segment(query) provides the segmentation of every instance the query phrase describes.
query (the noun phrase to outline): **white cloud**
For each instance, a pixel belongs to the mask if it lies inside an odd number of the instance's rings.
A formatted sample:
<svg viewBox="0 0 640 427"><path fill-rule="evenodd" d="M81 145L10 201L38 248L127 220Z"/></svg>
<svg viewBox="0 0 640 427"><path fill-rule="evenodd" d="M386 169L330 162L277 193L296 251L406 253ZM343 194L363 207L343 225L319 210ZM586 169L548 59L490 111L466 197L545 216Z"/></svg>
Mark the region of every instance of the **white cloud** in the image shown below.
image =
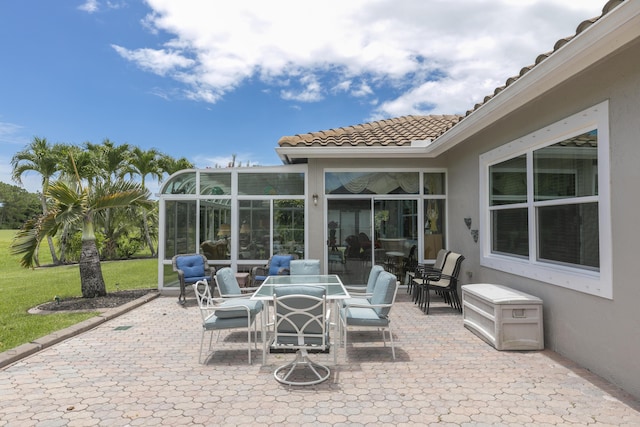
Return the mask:
<svg viewBox="0 0 640 427"><path fill-rule="evenodd" d="M314 3L291 0L271 2L260 0L236 0L232 2L214 2L203 0L146 0L152 10L142 22L151 32L169 34L172 40L160 46L131 47L113 46L120 55L144 69L163 76L169 76L187 87L186 96L192 99L212 103L249 80L257 79L277 89L284 99L301 102L313 102L335 94L346 93L377 105L375 115L380 117L410 114L465 112L526 65L532 64L538 54L551 50L558 39L574 34L580 21L600 15L605 0L583 0L579 2L560 0L460 0L453 2L442 0L326 0Z"/></svg>
<svg viewBox="0 0 640 427"><path fill-rule="evenodd" d="M80 10L92 14L98 12L103 6L107 9L120 9L125 8L128 6L125 0L120 1L116 1L108 0L101 5L98 0L87 0L77 8Z"/></svg>
<svg viewBox="0 0 640 427"><path fill-rule="evenodd" d="M19 136L19 132L24 128L22 126L12 123L4 122L0 122L0 144L21 144L25 145L29 142Z"/></svg>
<svg viewBox="0 0 640 427"><path fill-rule="evenodd" d="M191 66L196 62L172 50L161 50L142 48L144 49L129 50L117 45L112 45L113 49L124 58L137 63L142 68L159 75L165 75L174 70Z"/></svg>
<svg viewBox="0 0 640 427"><path fill-rule="evenodd" d="M86 2L79 6L78 5L78 9L86 12L91 14L97 12L99 8L98 1L96 0L87 0Z"/></svg>

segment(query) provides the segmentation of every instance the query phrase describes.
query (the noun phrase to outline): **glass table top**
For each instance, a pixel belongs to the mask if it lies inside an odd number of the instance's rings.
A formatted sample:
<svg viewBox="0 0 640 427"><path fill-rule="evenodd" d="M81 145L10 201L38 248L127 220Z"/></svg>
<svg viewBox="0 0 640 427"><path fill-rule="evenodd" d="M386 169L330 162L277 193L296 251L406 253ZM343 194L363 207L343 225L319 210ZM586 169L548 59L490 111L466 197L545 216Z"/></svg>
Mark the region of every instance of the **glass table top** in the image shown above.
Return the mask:
<svg viewBox="0 0 640 427"><path fill-rule="evenodd" d="M327 299L338 299L349 298L349 294L344 287L340 279L337 275L284 275L280 276L269 276L252 296L252 299L273 299L273 290L274 286L304 285L323 286L326 290Z"/></svg>

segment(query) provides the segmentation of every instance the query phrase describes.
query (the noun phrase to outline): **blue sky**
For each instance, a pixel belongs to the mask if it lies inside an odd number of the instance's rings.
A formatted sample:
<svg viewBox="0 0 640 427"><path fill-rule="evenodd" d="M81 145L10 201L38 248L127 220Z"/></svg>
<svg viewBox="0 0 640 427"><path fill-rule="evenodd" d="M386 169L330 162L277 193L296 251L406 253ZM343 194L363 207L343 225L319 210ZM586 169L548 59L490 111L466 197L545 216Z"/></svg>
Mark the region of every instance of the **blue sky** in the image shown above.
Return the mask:
<svg viewBox="0 0 640 427"><path fill-rule="evenodd" d="M525 66L533 63L537 55L551 50L558 39L574 34L579 22L600 15L606 0L366 0L280 1L248 0L221 1L207 0L9 0L0 2L0 181L10 183L10 158L37 136L55 142L78 144L105 140L157 149L175 157L186 157L198 167L226 165L234 153L242 164L276 165L281 163L274 150L280 137L351 125L410 114L448 114L465 112ZM24 187L31 192L39 189L39 176L31 174L24 176Z"/></svg>

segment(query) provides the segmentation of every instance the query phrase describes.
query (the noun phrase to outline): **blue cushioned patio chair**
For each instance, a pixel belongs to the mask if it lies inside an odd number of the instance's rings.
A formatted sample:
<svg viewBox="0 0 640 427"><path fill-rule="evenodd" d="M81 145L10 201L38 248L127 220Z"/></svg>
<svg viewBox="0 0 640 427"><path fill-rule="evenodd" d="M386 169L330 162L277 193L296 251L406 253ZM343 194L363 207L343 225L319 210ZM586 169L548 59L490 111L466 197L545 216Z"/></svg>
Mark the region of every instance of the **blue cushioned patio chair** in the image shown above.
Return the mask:
<svg viewBox="0 0 640 427"><path fill-rule="evenodd" d="M290 385L308 385L317 384L327 379L330 374L329 368L310 360L308 352L325 352L329 350L330 343L329 336L329 316L327 310L326 291L323 287L308 285L293 285L274 287L274 306L275 318L274 337L270 347L271 351L296 351L296 357L292 362L278 367L274 372L275 379L279 382ZM334 364L336 355L334 351Z"/></svg>
<svg viewBox="0 0 640 427"><path fill-rule="evenodd" d="M215 275L215 281L220 297L225 298L249 298L257 288L255 287L250 287L240 288L240 287L234 272L230 267L225 267L218 270Z"/></svg>
<svg viewBox="0 0 640 427"><path fill-rule="evenodd" d="M215 270L208 265L208 260L204 255L192 253L194 254L179 254L172 257L172 263L173 271L177 271L180 287L180 293L178 299L179 304L184 304L186 300L186 285L189 285L201 280L206 280L213 284L213 279Z"/></svg>
<svg viewBox="0 0 640 427"><path fill-rule="evenodd" d="M345 350L347 346L347 333L349 329L375 328L382 331L384 345L386 348L386 342L385 331L389 332L393 360L395 360L395 351L390 319L389 314L396 297L398 285L397 279L395 275L387 271L379 272L373 291L371 298L365 303L348 303L343 306L340 311L340 325L343 335Z"/></svg>
<svg viewBox="0 0 640 427"><path fill-rule="evenodd" d="M320 260L316 259L305 259L301 260L290 260L290 275L321 275Z"/></svg>
<svg viewBox="0 0 640 427"><path fill-rule="evenodd" d="M361 303L365 300L369 300L373 293L373 290L376 283L378 277L381 272L384 271L384 267L380 265L374 265L371 269L368 278L367 285L345 285L345 288L349 293L352 298L344 300L343 305L348 302L354 303L359 302Z"/></svg>
<svg viewBox="0 0 640 427"><path fill-rule="evenodd" d="M288 275L290 270L290 262L294 259L294 255L273 255L269 260L266 266L253 267L251 275L253 285L260 285L268 276L283 275Z"/></svg>
<svg viewBox="0 0 640 427"><path fill-rule="evenodd" d="M251 325L254 324L254 344L257 350L257 324L256 320L263 307L263 302L237 298L225 299L217 299L213 298L210 292L210 287L206 281L199 281L192 285L198 302L202 317L202 333L199 357L200 363L203 363L214 353L211 351L213 332L218 330L218 337L221 330L232 329L247 328L248 352L248 359L250 365L252 361L251 356ZM209 343L209 349L207 357L203 360L202 357L202 349L206 332L211 332Z"/></svg>

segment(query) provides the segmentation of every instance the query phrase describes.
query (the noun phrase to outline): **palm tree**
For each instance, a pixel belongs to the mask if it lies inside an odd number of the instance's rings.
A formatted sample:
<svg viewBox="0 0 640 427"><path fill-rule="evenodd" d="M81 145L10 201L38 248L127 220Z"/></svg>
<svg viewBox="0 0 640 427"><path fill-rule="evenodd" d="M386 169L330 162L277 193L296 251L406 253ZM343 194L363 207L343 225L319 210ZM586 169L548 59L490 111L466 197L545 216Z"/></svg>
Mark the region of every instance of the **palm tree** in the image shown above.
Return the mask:
<svg viewBox="0 0 640 427"><path fill-rule="evenodd" d="M177 159L167 155L163 155L159 158L158 162L161 172L166 174L171 175L181 170L186 169L191 169L195 166L188 160L184 157Z"/></svg>
<svg viewBox="0 0 640 427"><path fill-rule="evenodd" d="M162 176L162 172L160 168L159 159L163 156L155 149L144 150L135 146L131 152L131 156L129 160L129 167L128 172L132 179L134 175L139 175L141 180L141 186L146 189L145 180L147 175L160 180ZM152 257L156 257L156 252L155 247L151 239L146 212L147 211L143 211L143 224L146 242L151 252Z"/></svg>
<svg viewBox="0 0 640 427"><path fill-rule="evenodd" d="M33 220L28 221L16 235L10 246L10 252L15 255L22 255L20 262L23 267L33 267L36 253L42 239L56 234L61 226L82 224L82 247L79 263L82 297L89 298L106 295L106 288L101 269L100 260L95 240L94 227L94 216L105 209L133 206L149 207L148 191L144 189L138 184L121 180L108 184L101 182L91 185L83 186L78 174L76 172L76 181L71 183L60 180L50 185L47 194L54 204L47 213Z"/></svg>
<svg viewBox="0 0 640 427"><path fill-rule="evenodd" d="M102 144L94 144L86 141L84 145L86 152L90 154L91 161L96 167L97 171L86 171L96 173L94 180L102 180L107 185L119 179L123 178L129 167L130 152L130 146L127 144L117 145L107 138L103 140ZM111 209L107 209L103 211L98 219L105 237L105 242L102 252L103 259L112 259L116 257L117 240L120 234L124 233L129 227L132 224L120 215L118 220L115 216L115 212Z"/></svg>
<svg viewBox="0 0 640 427"><path fill-rule="evenodd" d="M12 178L17 184L22 184L22 175L31 170L41 175L41 183L42 191L40 196L42 209L42 214L46 217L48 210L46 195L51 179L59 170L59 161L64 144L58 144L50 145L45 138L34 137L31 143L24 149L13 156L11 162L12 168ZM51 254L53 263L60 264L53 242L52 236L47 236L47 240ZM39 265L38 257L36 252L34 260L36 265Z"/></svg>

